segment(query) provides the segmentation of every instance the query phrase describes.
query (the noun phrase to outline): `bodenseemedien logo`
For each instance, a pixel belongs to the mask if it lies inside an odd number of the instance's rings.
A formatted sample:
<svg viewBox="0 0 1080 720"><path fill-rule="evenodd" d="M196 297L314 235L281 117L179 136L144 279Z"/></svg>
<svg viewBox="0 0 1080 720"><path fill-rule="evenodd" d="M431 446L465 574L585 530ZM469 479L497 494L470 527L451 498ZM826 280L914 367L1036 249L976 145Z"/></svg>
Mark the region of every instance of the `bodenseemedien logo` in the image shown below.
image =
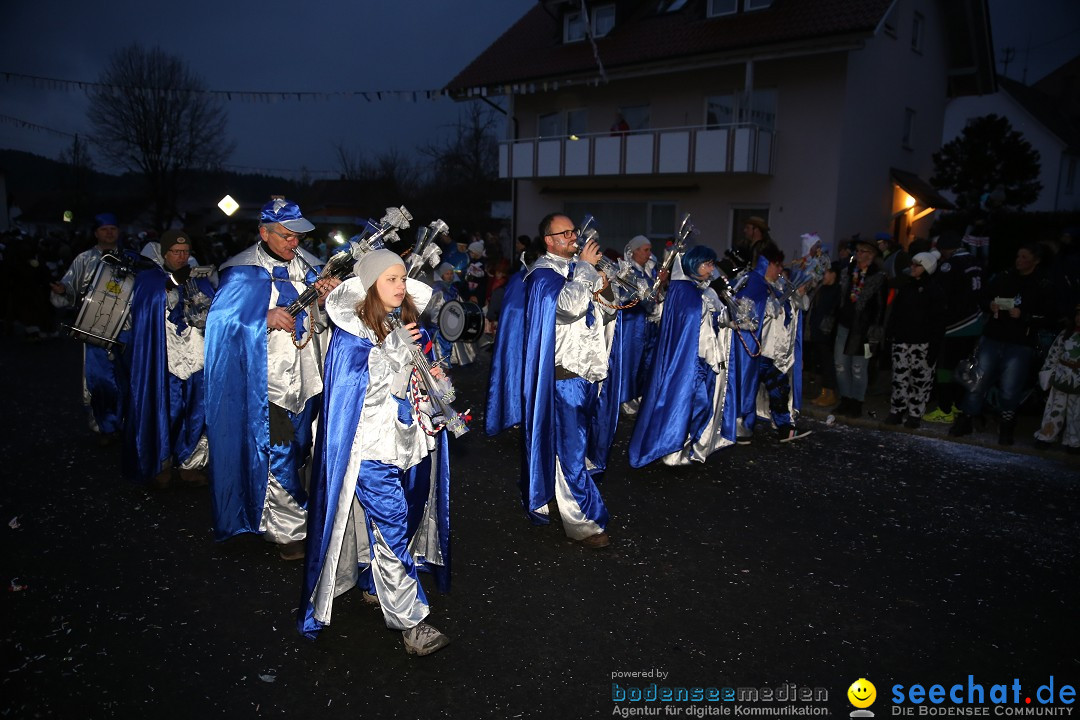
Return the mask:
<svg viewBox="0 0 1080 720"><path fill-rule="evenodd" d="M874 717L874 713L867 709L873 704L876 699L876 687L868 680L864 678L860 678L848 687L847 696L850 703L857 709L849 714L851 718L870 718Z"/></svg>

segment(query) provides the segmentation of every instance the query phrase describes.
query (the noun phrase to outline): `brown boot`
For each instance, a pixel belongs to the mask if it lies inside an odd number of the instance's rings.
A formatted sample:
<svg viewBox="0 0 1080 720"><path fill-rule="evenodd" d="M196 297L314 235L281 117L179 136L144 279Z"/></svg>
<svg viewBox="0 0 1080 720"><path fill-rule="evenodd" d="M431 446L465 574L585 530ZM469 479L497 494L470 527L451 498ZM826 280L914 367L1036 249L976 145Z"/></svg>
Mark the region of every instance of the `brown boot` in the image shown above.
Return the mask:
<svg viewBox="0 0 1080 720"><path fill-rule="evenodd" d="M814 405L825 408L834 406L839 400L834 389L823 389L819 397L812 401Z"/></svg>

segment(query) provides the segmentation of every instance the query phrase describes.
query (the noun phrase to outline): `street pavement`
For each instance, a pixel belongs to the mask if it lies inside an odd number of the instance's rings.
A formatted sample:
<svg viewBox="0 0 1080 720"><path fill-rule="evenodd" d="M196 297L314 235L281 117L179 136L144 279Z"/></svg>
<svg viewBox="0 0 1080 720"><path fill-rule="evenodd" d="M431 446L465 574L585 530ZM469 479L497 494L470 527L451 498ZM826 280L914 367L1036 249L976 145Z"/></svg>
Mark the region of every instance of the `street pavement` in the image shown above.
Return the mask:
<svg viewBox="0 0 1080 720"><path fill-rule="evenodd" d="M213 542L207 489L185 487L152 493L120 479L118 447L100 447L86 426L79 401L80 346L64 338L32 344L5 337L0 347L3 386L2 603L0 718L358 718L593 718L653 710L686 717L759 710L846 716L852 709L845 691L859 677L877 685L877 717L893 714L893 685L1012 682L1015 677L1029 695L1052 676L1057 687L1080 680L1077 561L1080 544L1080 467L1070 455L997 449L988 433L981 441L949 442L942 433L883 430L874 419L828 426L812 416L803 421L815 433L785 446L761 429L752 445L718 451L704 466L629 468L625 458L632 421L623 417L602 491L611 513L611 548L591 551L567 540L558 525L530 526L519 506L517 430L488 439L481 430L488 361L454 371L461 409L471 405L477 417L469 434L452 442L453 585L442 595L426 580L434 625L454 638L450 647L424 659L405 655L399 633L386 629L380 613L349 591L335 602L333 622L314 643L295 632L302 565L279 560L274 547L253 536ZM619 701L620 693L648 692L668 688L769 688L785 694L780 700L650 702ZM790 686L813 690L815 701L786 702Z"/></svg>

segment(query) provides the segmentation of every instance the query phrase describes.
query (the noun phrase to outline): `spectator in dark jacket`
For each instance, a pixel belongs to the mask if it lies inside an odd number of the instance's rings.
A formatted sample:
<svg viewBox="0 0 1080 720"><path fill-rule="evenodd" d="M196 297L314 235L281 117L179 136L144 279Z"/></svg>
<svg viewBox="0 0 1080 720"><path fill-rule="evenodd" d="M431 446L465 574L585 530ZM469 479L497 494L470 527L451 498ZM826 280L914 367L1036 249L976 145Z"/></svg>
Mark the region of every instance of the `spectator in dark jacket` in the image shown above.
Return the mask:
<svg viewBox="0 0 1080 720"><path fill-rule="evenodd" d="M950 424L956 420L956 406L963 394L963 388L955 382L953 371L961 360L970 355L981 333L985 320L986 291L983 271L976 258L962 243L959 234L947 230L938 237L936 247L941 255L935 277L945 293L945 307L944 312L945 334L938 358L934 392L935 408L924 416L925 421Z"/></svg>
<svg viewBox="0 0 1080 720"><path fill-rule="evenodd" d="M908 428L918 428L934 383L934 365L944 334L943 314L945 303L945 295L933 275L937 267L938 252L925 252L914 255L909 269L910 280L900 286L890 308L886 335L892 339L892 376L890 412L884 423L892 425L903 423Z"/></svg>
<svg viewBox="0 0 1080 720"><path fill-rule="evenodd" d="M826 271L821 285L817 290L813 298L808 319L809 338L816 365L821 375L821 383L822 387L820 395L810 402L819 407L832 407L838 403L834 348L836 329L836 316L840 301L839 270L838 264L833 264Z"/></svg>
<svg viewBox="0 0 1080 720"><path fill-rule="evenodd" d="M854 238L855 262L844 269L841 279L841 293L834 350L838 389L840 394L840 403L835 412L848 417L860 417L868 381L870 358L879 351L884 334L883 322L886 303L886 274L880 269L877 246L873 241Z"/></svg>
<svg viewBox="0 0 1080 720"><path fill-rule="evenodd" d="M1039 266L1040 258L1038 245L1026 245L1018 250L1014 268L995 276L990 286L991 298L988 307L990 315L980 340L977 358L980 376L974 388L966 393L960 405L960 412L949 431L951 436L963 436L972 433L972 418L981 413L987 392L994 385L999 386L1000 421L998 443L1011 446L1016 419L1016 410L1031 379L1039 331L1055 321L1052 282Z"/></svg>

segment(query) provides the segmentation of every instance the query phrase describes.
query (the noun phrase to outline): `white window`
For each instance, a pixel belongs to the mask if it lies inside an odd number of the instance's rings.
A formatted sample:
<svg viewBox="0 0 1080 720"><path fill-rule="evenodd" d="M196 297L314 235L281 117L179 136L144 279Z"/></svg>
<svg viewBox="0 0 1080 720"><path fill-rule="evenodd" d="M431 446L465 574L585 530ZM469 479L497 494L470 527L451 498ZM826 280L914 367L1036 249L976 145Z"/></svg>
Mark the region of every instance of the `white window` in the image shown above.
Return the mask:
<svg viewBox="0 0 1080 720"><path fill-rule="evenodd" d="M581 11L569 12L564 16L564 42L569 43L583 41L586 37L586 29L584 19Z"/></svg>
<svg viewBox="0 0 1080 720"><path fill-rule="evenodd" d="M675 201L574 201L564 203L563 212L576 222L581 222L587 212L595 217L602 247L616 249L621 256L624 245L633 237L640 234L659 240L671 238L675 232L676 214L677 207ZM662 252L662 248L657 246L656 250Z"/></svg>
<svg viewBox="0 0 1080 720"><path fill-rule="evenodd" d="M706 114L705 123L707 127L719 127L737 124L752 124L766 130L775 130L776 123L777 93L776 89L755 89L752 94L738 93L710 96L706 98Z"/></svg>
<svg viewBox="0 0 1080 720"><path fill-rule="evenodd" d="M773 0L745 0L745 4L744 9L747 11L752 11L765 9L771 6Z"/></svg>
<svg viewBox="0 0 1080 720"><path fill-rule="evenodd" d="M574 109L566 111L566 126L567 134L580 136L588 133L588 116L587 109L582 108L580 109Z"/></svg>
<svg viewBox="0 0 1080 720"><path fill-rule="evenodd" d="M921 13L915 12L913 17L911 45L912 50L918 52L922 52L924 28L924 18Z"/></svg>
<svg viewBox="0 0 1080 720"><path fill-rule="evenodd" d="M913 143L914 127L916 111L906 107L905 112L903 131L902 146L906 149L913 149Z"/></svg>
<svg viewBox="0 0 1080 720"><path fill-rule="evenodd" d="M631 131L649 129L650 125L650 105L636 105L634 106L625 106L618 108Z"/></svg>
<svg viewBox="0 0 1080 720"><path fill-rule="evenodd" d="M588 132L587 109L571 109L564 111L560 111L543 114L538 117L537 133L538 137L547 138L564 137L570 135L582 135Z"/></svg>
<svg viewBox="0 0 1080 720"><path fill-rule="evenodd" d="M709 0L708 5L708 17L714 17L733 14L738 11L738 0Z"/></svg>
<svg viewBox="0 0 1080 720"><path fill-rule="evenodd" d="M593 37L602 37L608 34L615 25L615 4L597 6L590 11L591 31ZM584 15L579 11L567 12L564 16L564 43L570 43L584 41L588 34Z"/></svg>
<svg viewBox="0 0 1080 720"><path fill-rule="evenodd" d="M605 5L594 8L591 14L593 37L604 37L613 29L615 22L615 5Z"/></svg>
<svg viewBox="0 0 1080 720"><path fill-rule="evenodd" d="M538 126L537 133L538 137L549 138L562 137L566 135L566 127L565 116L563 112L562 111L540 115L538 119Z"/></svg>

